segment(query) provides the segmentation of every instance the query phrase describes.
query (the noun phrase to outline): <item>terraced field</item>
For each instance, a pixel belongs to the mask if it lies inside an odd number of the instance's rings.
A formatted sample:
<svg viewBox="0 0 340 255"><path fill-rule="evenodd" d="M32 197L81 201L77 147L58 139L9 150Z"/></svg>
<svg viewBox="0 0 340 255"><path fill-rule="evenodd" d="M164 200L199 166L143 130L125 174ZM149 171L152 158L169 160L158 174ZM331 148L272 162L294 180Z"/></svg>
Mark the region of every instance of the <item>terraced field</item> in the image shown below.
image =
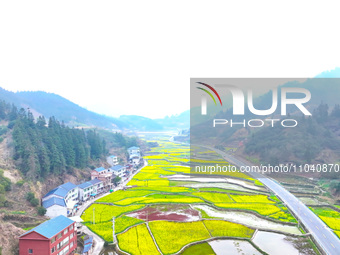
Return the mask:
<svg viewBox="0 0 340 255"><path fill-rule="evenodd" d="M130 254L172 254L194 250L198 247L198 243L217 238L234 238L250 240L254 234L255 229L244 225L217 218L211 219L201 210L195 209L190 205L208 205L214 208L233 211L248 212L271 221L286 223L296 222L294 218L276 197L268 193L263 189L256 191L256 186L262 186L259 182L240 172L224 174L221 178L228 178L234 181L229 187L239 187L243 190L226 189L214 182L212 187L200 186L201 182L194 182L196 187L185 187L191 181L176 181L168 178L175 175L186 175L190 173L190 169L187 165L190 150L187 146L166 142L159 142L160 146L152 149L151 153L158 154L147 157L149 165L140 170L127 185L130 189L117 191L98 200L87 209L81 217L89 228L108 242L112 242L113 238L112 225L112 218L115 217L115 234L117 238L119 249ZM208 243L203 243L204 249L209 250ZM196 245L190 249L190 245Z"/></svg>

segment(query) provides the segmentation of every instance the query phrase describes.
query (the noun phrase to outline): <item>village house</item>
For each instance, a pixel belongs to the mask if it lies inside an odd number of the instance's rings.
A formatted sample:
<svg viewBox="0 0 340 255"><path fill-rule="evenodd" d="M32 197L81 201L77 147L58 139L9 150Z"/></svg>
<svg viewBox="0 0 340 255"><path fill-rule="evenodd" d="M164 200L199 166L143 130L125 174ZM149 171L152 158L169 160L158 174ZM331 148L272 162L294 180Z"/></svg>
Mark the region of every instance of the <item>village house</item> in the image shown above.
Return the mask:
<svg viewBox="0 0 340 255"><path fill-rule="evenodd" d="M134 146L132 147L131 147L127 149L129 154L129 155L134 154L140 154L140 148L135 146Z"/></svg>
<svg viewBox="0 0 340 255"><path fill-rule="evenodd" d="M124 176L126 171L126 167L121 165L116 165L112 167L108 170L111 172L115 175L121 177L123 177Z"/></svg>
<svg viewBox="0 0 340 255"><path fill-rule="evenodd" d="M77 235L76 231L75 222L70 219L66 217L61 215L43 223L20 236L19 239L19 255L65 255L74 254L77 247Z"/></svg>
<svg viewBox="0 0 340 255"><path fill-rule="evenodd" d="M93 170L99 173L103 173L104 174L108 172L108 170L107 169L103 167L98 167L100 168L95 168L97 169Z"/></svg>
<svg viewBox="0 0 340 255"><path fill-rule="evenodd" d="M47 210L46 215L51 218L61 215L67 216L73 212L74 208L78 201L79 193L78 187L74 184L68 182L57 187L48 192L42 199L42 204L45 208ZM64 208L61 207L66 207L66 211Z"/></svg>
<svg viewBox="0 0 340 255"><path fill-rule="evenodd" d="M91 172L91 180L97 179L101 181L102 181L102 191L107 191L113 188L112 180L116 177L116 176L112 174L109 170L102 167L100 168L98 168L92 171Z"/></svg>
<svg viewBox="0 0 340 255"><path fill-rule="evenodd" d="M79 201L84 201L88 200L93 192L93 184L89 182L85 182L79 185L78 184L79 192Z"/></svg>
<svg viewBox="0 0 340 255"><path fill-rule="evenodd" d="M51 197L50 199L43 201L42 200L42 205L46 210L45 216L52 218L56 217L60 215L67 216L68 214L67 208L65 203L64 199L57 197Z"/></svg>
<svg viewBox="0 0 340 255"><path fill-rule="evenodd" d="M133 164L133 165L137 165L139 164L141 159L140 148L135 146L131 147L127 149L129 156L129 162Z"/></svg>
<svg viewBox="0 0 340 255"><path fill-rule="evenodd" d="M101 180L97 179L93 179L93 180L88 181L78 185L79 193L79 201L85 201L92 197L96 196L97 194L102 192L103 188L103 183Z"/></svg>
<svg viewBox="0 0 340 255"><path fill-rule="evenodd" d="M101 180L97 179L94 179L89 181L90 182L93 184L93 192L95 195L99 194L103 192L103 187L104 189L103 182Z"/></svg>
<svg viewBox="0 0 340 255"><path fill-rule="evenodd" d="M107 158L107 162L112 166L116 165L120 162L118 162L118 157L114 155L112 155Z"/></svg>

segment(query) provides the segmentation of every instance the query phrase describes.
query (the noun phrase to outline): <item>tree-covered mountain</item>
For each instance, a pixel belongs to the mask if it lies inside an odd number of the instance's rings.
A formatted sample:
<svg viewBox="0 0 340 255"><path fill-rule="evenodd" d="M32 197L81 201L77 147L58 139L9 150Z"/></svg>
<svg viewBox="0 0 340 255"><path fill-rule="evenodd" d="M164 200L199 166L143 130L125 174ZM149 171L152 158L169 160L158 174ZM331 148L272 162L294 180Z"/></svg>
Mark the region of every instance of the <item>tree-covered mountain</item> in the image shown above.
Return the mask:
<svg viewBox="0 0 340 255"><path fill-rule="evenodd" d="M30 179L43 179L51 174L59 175L67 172L73 168L84 168L88 166L90 160L94 160L102 158L107 155L106 141L99 136L95 130L91 129L87 130L81 129L71 128L60 122L55 117L51 116L47 122L42 115L35 120L32 113L22 108L19 111L16 106L8 104L4 101L0 101L0 120L8 123L7 127L1 125L2 135L10 131L13 139L14 154L13 158L17 166L24 175Z"/></svg>
<svg viewBox="0 0 340 255"><path fill-rule="evenodd" d="M182 112L183 113L177 115L167 116L165 118L159 119L155 119L155 121L165 129L170 129L174 128L183 129L188 129L190 125L190 110L189 110Z"/></svg>
<svg viewBox="0 0 340 255"><path fill-rule="evenodd" d="M135 129L143 131L156 131L163 130L163 126L157 123L156 121L149 118L144 117L135 115L121 115L118 119L124 123L125 123L126 127L130 129Z"/></svg>
<svg viewBox="0 0 340 255"><path fill-rule="evenodd" d="M102 115L89 111L70 101L56 94L39 91L11 92L0 88L0 100L4 100L15 105L19 108L29 109L35 116L42 115L46 118L53 116L57 119L66 123L72 126L85 125L102 127L112 129L121 129L126 127L126 124L115 118Z"/></svg>
<svg viewBox="0 0 340 255"><path fill-rule="evenodd" d="M294 128L284 128L279 125L272 127L267 127L262 129L249 131L251 134L248 138L245 144L245 153L250 156L258 157L262 163L279 164L293 162L297 164L312 163L333 163L340 162L340 106L336 105L331 109L325 104L320 104L313 112L313 117L295 117L300 124Z"/></svg>
<svg viewBox="0 0 340 255"><path fill-rule="evenodd" d="M52 116L70 126L84 126L84 125L93 127L95 126L110 129L118 129L122 130L127 129L143 131L159 131L167 129L180 128L189 128L189 111L184 112L182 114L155 120L145 117L133 115L123 115L118 118L111 117L92 112L56 94L39 91L10 92L0 87L0 100L4 100L17 106L18 109L22 108L29 109L33 114L35 118L41 115L47 118Z"/></svg>

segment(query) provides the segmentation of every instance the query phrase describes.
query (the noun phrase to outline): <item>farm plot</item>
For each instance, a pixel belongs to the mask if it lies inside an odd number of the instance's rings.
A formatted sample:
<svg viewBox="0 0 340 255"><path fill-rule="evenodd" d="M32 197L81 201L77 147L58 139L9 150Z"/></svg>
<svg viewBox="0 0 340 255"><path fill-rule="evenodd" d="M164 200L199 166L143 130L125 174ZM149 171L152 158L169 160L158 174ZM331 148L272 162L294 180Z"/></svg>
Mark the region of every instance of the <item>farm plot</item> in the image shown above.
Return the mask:
<svg viewBox="0 0 340 255"><path fill-rule="evenodd" d="M251 238L256 230L247 227L243 225L226 221L216 220L204 220L204 223L211 235L211 236L216 237L234 237L247 238Z"/></svg>
<svg viewBox="0 0 340 255"><path fill-rule="evenodd" d="M156 246L145 224L141 224L131 228L127 231L123 233L117 235L118 244L120 249L131 254L138 255L143 255L160 254L158 251Z"/></svg>
<svg viewBox="0 0 340 255"><path fill-rule="evenodd" d="M171 254L177 252L184 246L192 242L204 240L210 238L210 235L204 225L201 221L195 222L178 222L158 221L154 221L149 223L150 228L152 232L159 247L164 254Z"/></svg>
<svg viewBox="0 0 340 255"><path fill-rule="evenodd" d="M93 204L82 214L81 218L85 221L83 222L90 222L101 223L109 221L111 221L113 217L117 217L125 213L127 213L133 211L138 210L144 207L144 205L119 206L108 205L102 204Z"/></svg>

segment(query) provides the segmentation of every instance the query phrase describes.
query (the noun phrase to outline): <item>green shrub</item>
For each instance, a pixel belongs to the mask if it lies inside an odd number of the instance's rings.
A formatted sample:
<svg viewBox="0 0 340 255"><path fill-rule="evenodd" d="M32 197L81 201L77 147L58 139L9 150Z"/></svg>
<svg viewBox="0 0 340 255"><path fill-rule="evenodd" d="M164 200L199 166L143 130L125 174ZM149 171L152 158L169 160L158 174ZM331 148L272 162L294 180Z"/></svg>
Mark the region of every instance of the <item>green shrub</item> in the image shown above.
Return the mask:
<svg viewBox="0 0 340 255"><path fill-rule="evenodd" d="M35 207L39 205L39 199L35 198L35 197L34 193L30 192L29 193L28 192L26 196L27 202L28 200L31 204L31 205Z"/></svg>
<svg viewBox="0 0 340 255"><path fill-rule="evenodd" d="M47 210L43 207L42 206L38 206L40 207L37 207L37 211L40 216L44 216Z"/></svg>
<svg viewBox="0 0 340 255"><path fill-rule="evenodd" d="M24 182L25 184L24 180L19 180L21 181L16 182L16 185L20 187L23 186Z"/></svg>

